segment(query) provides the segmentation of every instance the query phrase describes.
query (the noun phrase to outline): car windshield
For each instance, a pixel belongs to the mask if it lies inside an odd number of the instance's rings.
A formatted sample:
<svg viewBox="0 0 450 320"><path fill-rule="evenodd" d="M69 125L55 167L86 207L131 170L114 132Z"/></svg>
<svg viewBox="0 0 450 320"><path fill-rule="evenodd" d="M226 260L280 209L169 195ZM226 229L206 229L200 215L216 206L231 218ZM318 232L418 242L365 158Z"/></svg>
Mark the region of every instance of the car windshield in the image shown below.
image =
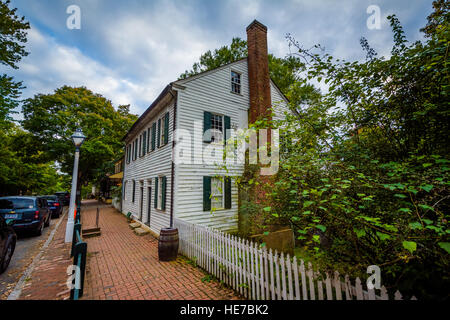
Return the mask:
<svg viewBox="0 0 450 320"><path fill-rule="evenodd" d="M10 199L0 199L0 209L20 209L33 208L34 206L34 200L32 199L18 198L12 198Z"/></svg>
<svg viewBox="0 0 450 320"><path fill-rule="evenodd" d="M44 199L52 201L56 201L57 199L57 197L55 196L43 196Z"/></svg>

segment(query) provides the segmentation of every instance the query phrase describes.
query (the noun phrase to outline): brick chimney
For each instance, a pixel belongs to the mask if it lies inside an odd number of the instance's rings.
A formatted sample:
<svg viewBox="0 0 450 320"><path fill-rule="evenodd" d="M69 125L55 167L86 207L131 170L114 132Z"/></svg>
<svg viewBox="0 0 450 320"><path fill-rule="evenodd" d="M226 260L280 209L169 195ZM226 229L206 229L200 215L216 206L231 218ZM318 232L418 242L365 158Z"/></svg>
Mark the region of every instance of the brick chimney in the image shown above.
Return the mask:
<svg viewBox="0 0 450 320"><path fill-rule="evenodd" d="M248 53L249 92L250 96L249 123L254 123L258 118L266 116L269 120L268 113L269 115L268 109L271 105L270 82L268 63L267 32L267 27L255 20L246 28L247 33Z"/></svg>
<svg viewBox="0 0 450 320"><path fill-rule="evenodd" d="M270 81L268 62L267 31L267 27L255 20L247 27L248 61L248 67L250 106L248 113L248 120L249 124L254 123L259 119L264 117L271 120L268 110L271 106ZM261 164L250 164L246 161L243 175L244 179L239 189L239 231L244 235L249 235L256 230L259 230L260 225L264 223L266 214L262 212L255 215L250 215L248 210L244 210L242 205L248 202L258 204L262 207L269 206L267 192L267 188L270 188L270 177L260 175L260 170ZM267 139L271 142L271 133L269 129ZM259 183L249 183L250 179ZM268 149L270 151L270 144Z"/></svg>

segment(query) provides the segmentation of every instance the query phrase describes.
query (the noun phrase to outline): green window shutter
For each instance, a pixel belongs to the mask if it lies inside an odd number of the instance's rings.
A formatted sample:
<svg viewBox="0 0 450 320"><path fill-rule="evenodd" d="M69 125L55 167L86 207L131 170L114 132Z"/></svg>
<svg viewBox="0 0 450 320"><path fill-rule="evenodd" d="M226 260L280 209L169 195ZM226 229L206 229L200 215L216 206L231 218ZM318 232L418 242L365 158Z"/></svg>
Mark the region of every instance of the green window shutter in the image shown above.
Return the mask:
<svg viewBox="0 0 450 320"><path fill-rule="evenodd" d="M143 156L142 155L142 133L139 137L139 157Z"/></svg>
<svg viewBox="0 0 450 320"><path fill-rule="evenodd" d="M152 144L151 149L152 151L155 150L156 136L156 122L154 122L152 126Z"/></svg>
<svg viewBox="0 0 450 320"><path fill-rule="evenodd" d="M157 137L157 145L158 149L160 147L160 143L161 129L161 119L158 119Z"/></svg>
<svg viewBox="0 0 450 320"><path fill-rule="evenodd" d="M207 176L204 176L203 179L203 211L210 211L211 209L211 177Z"/></svg>
<svg viewBox="0 0 450 320"><path fill-rule="evenodd" d="M211 113L206 111L204 111L204 116L203 135L203 142L210 143L211 141L211 135L210 131L207 135L207 130L211 129Z"/></svg>
<svg viewBox="0 0 450 320"><path fill-rule="evenodd" d="M166 144L168 143L169 127L169 113L168 111L165 115L164 120L164 144Z"/></svg>
<svg viewBox="0 0 450 320"><path fill-rule="evenodd" d="M229 177L225 177L224 183L225 195L224 193L225 201L225 209L231 209L232 202L231 199L231 178Z"/></svg>
<svg viewBox="0 0 450 320"><path fill-rule="evenodd" d="M227 131L231 129L231 124L230 117L228 116L224 116L224 130L223 134L224 138L224 143L226 146L226 141L229 137L228 134L230 133Z"/></svg>
<svg viewBox="0 0 450 320"><path fill-rule="evenodd" d="M155 185L154 200L154 208L157 208L158 196L158 182L159 178L157 176L155 179Z"/></svg>
<svg viewBox="0 0 450 320"><path fill-rule="evenodd" d="M134 204L135 200L135 182L133 179L133 183L132 196L132 201Z"/></svg>
<svg viewBox="0 0 450 320"><path fill-rule="evenodd" d="M147 131L144 131L143 136L143 148L142 152L144 156L145 155L147 150Z"/></svg>
<svg viewBox="0 0 450 320"><path fill-rule="evenodd" d="M137 158L138 144L138 139L136 139L135 142L134 156L134 160L138 159Z"/></svg>
<svg viewBox="0 0 450 320"><path fill-rule="evenodd" d="M161 209L164 210L166 209L166 185L167 177L165 176L163 177L162 178L162 198Z"/></svg>
<svg viewBox="0 0 450 320"><path fill-rule="evenodd" d="M147 153L149 153L151 149L150 142L151 142L151 138L150 136L151 132L151 128L149 127L147 131Z"/></svg>

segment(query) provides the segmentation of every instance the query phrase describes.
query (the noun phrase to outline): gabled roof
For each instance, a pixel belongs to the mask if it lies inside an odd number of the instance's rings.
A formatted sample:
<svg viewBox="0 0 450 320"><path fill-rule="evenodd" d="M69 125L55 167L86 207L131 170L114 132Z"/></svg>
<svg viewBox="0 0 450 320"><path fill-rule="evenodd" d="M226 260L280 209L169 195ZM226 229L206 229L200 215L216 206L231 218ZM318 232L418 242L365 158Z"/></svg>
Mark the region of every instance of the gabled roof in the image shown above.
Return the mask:
<svg viewBox="0 0 450 320"><path fill-rule="evenodd" d="M126 140L127 136L128 138L129 133L133 131L147 114L161 101L163 97L170 93L171 85L172 84L168 84L153 102L144 112L134 123L123 138L122 137L122 141Z"/></svg>
<svg viewBox="0 0 450 320"><path fill-rule="evenodd" d="M247 59L247 57L245 57L240 59L223 65L212 69L203 71L194 75L187 77L188 78L178 80L173 83L182 84L183 84L196 79L225 68L238 63L242 61Z"/></svg>
<svg viewBox="0 0 450 320"><path fill-rule="evenodd" d="M170 93L173 85L181 85L214 72L221 70L232 65L248 59L248 56L240 59L226 64L213 69L207 70L204 71L186 78L177 80L168 84L153 102L135 122L122 139L123 141L128 137L129 133L133 131L138 125L146 116L165 96ZM288 103L290 103L288 99L282 92L274 81L270 78L271 83L274 84L275 88L286 101Z"/></svg>
<svg viewBox="0 0 450 320"><path fill-rule="evenodd" d="M279 93L286 101L287 103L291 102L289 100L284 94L272 78L270 78L271 83L275 86L276 89Z"/></svg>

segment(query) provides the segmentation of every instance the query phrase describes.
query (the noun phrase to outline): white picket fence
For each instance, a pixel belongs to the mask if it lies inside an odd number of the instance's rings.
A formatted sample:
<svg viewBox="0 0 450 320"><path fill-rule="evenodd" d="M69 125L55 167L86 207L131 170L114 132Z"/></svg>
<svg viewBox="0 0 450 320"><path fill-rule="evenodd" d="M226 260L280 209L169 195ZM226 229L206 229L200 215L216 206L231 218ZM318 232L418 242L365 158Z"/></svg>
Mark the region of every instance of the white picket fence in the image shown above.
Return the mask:
<svg viewBox="0 0 450 320"><path fill-rule="evenodd" d="M385 300L389 300L389 296L384 285L378 290L380 294L376 294L375 289L364 290L360 279L356 278L355 285L351 284L349 277L345 275L342 279L337 271L333 274L325 273L325 276L317 270L314 270L310 262L306 268L303 259L298 262L295 256L291 259L289 254L285 255L276 251L268 250L256 243L233 236L217 230L189 223L178 219L174 219L174 227L178 228L179 236L179 253L194 261L201 268L232 288L247 299L258 300L317 300ZM397 290L392 298L396 300L402 300L402 294Z"/></svg>

